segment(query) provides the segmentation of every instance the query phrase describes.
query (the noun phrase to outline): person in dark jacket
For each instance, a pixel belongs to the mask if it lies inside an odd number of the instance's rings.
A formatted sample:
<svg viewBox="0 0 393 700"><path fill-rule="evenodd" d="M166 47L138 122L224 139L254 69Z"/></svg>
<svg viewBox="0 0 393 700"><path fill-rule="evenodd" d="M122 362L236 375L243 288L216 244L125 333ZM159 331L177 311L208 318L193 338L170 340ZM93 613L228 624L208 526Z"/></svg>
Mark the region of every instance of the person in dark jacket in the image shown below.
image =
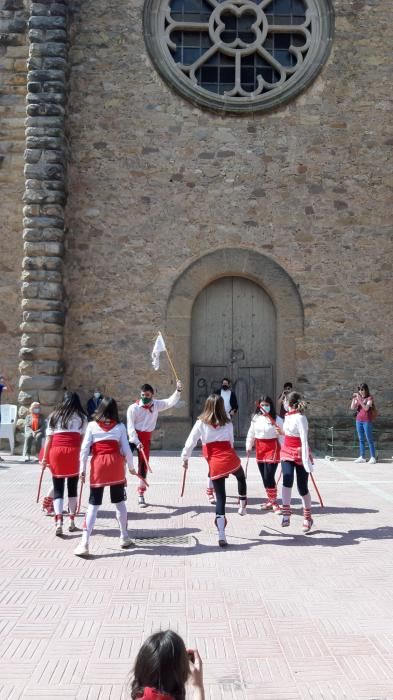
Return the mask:
<svg viewBox="0 0 393 700"><path fill-rule="evenodd" d="M96 411L98 408L102 400L102 396L100 392L96 389L93 394L90 398L87 403L87 412L89 421L93 420L93 416Z"/></svg>
<svg viewBox="0 0 393 700"><path fill-rule="evenodd" d="M226 410L228 417L232 418L238 411L238 403L237 398L235 392L231 390L231 383L230 378L224 377L221 383L221 388L215 391L214 393L221 396L223 398L225 410Z"/></svg>

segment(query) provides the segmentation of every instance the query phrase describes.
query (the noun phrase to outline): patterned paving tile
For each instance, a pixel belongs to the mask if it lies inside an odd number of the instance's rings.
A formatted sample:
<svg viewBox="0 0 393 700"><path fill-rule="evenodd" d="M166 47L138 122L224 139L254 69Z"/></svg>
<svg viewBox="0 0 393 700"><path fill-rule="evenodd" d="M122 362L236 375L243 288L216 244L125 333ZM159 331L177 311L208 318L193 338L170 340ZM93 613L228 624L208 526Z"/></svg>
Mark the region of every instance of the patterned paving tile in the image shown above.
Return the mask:
<svg viewBox="0 0 393 700"><path fill-rule="evenodd" d="M259 511L261 484L255 468L248 478L250 505L247 518L237 516L234 480L228 480L228 550L217 548L213 509L205 500L204 460L194 459L183 500L178 497L178 457L155 454L149 501L152 505L143 512L137 509L135 491L129 488L129 528L138 545L127 552L120 550L113 508L106 495L91 544L92 557L85 562L72 556L79 534L55 538L52 518L45 518L33 501L38 469L33 465L22 465L16 457L8 470L0 470L0 528L9 535L0 542L0 700L47 698L51 700L124 700L124 687L141 643L152 632L170 627L182 634L188 646L198 647L203 658L207 700L393 700L393 641L391 607L393 574L391 508L393 497L393 475L390 464L378 464L371 472L352 462L318 463L316 476L327 506L324 511L314 504L315 531L307 537L301 533L301 509L297 494L291 527L283 533L278 516ZM23 513L16 524L15 512ZM85 490L82 505L88 504Z"/></svg>

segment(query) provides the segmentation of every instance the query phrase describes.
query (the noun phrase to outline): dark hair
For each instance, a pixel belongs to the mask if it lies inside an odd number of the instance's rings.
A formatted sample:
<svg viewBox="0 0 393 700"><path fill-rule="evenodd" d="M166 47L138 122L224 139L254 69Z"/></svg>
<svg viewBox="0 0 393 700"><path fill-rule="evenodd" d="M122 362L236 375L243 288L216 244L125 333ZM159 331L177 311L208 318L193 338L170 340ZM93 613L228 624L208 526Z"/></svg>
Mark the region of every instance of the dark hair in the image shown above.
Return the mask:
<svg viewBox="0 0 393 700"><path fill-rule="evenodd" d="M221 381L222 382L226 381L229 384L231 384L231 382L230 378L226 377L223 377Z"/></svg>
<svg viewBox="0 0 393 700"><path fill-rule="evenodd" d="M120 423L117 404L114 398L107 396L103 396L102 400L97 409L93 415L94 420L97 421L104 419L108 419L117 422L115 423Z"/></svg>
<svg viewBox="0 0 393 700"><path fill-rule="evenodd" d="M185 685L190 672L189 659L185 645L181 637L171 630L157 632L150 636L143 644L136 658L131 685L131 700L143 697L145 687L150 687L169 695L175 700L185 700L186 694Z"/></svg>
<svg viewBox="0 0 393 700"><path fill-rule="evenodd" d="M302 413L303 413L305 409L307 404L306 402L302 397L300 393L293 391L287 397L288 406L291 408L295 409Z"/></svg>
<svg viewBox="0 0 393 700"><path fill-rule="evenodd" d="M365 398L369 397L370 395L369 389L367 384L365 383L363 383L359 385L359 391L363 390L367 393L366 394Z"/></svg>
<svg viewBox="0 0 393 700"><path fill-rule="evenodd" d="M146 383L142 385L140 390L144 392L147 391L154 393L154 389L153 388L150 384Z"/></svg>
<svg viewBox="0 0 393 700"><path fill-rule="evenodd" d="M293 384L290 382L285 382L283 386L284 391L286 388L291 389L293 388Z"/></svg>
<svg viewBox="0 0 393 700"><path fill-rule="evenodd" d="M202 413L198 418L204 423L211 425L218 425L222 427L227 423L231 422L227 415L222 397L216 394L211 394L206 400Z"/></svg>
<svg viewBox="0 0 393 700"><path fill-rule="evenodd" d="M260 415L264 413L258 406L262 403L266 403L270 405L270 411L268 415L272 417L273 420L277 419L276 418L276 410L273 402L270 396L266 395L262 395L259 400L257 404L255 415Z"/></svg>
<svg viewBox="0 0 393 700"><path fill-rule="evenodd" d="M61 428L67 428L70 421L76 413L79 417L82 425L87 415L81 404L79 396L76 392L70 392L68 391L61 402L59 402L50 416L49 425L53 430L59 422Z"/></svg>

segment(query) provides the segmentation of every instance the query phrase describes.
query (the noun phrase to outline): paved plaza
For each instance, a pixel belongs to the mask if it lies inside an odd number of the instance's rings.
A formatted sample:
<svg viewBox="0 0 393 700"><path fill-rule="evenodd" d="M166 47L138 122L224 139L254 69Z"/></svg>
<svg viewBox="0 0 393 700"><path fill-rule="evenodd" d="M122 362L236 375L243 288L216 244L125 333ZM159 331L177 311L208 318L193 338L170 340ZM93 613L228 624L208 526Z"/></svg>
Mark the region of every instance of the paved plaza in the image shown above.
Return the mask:
<svg viewBox="0 0 393 700"><path fill-rule="evenodd" d="M153 631L171 626L185 638L188 646L197 647L203 657L206 695L209 700L285 700L350 699L387 700L393 699L393 467L390 461L373 465L318 460L315 476L326 506L320 510L313 490L315 529L309 536L302 535L300 502L297 497L290 528L282 531L279 516L259 511L261 484L254 459L248 467L249 513L243 518L236 513L235 479L228 479L228 550L217 548L212 507L207 503L205 493L206 463L199 457L191 459L184 499L179 498L181 471L179 457L156 453L151 460L153 472L148 493L149 509L137 511L134 480L128 488L129 529L138 546L128 551L118 549L118 527L106 495L91 542L91 558L85 561L72 555L80 533L67 534L61 539L55 537L52 519L44 516L35 502L39 465L22 463L20 457L8 458L0 466L1 559L0 570L0 699L41 698L88 700L121 700L128 673L141 643ZM89 490L85 487L82 503L85 509ZM47 474L44 479L45 491L50 481Z"/></svg>

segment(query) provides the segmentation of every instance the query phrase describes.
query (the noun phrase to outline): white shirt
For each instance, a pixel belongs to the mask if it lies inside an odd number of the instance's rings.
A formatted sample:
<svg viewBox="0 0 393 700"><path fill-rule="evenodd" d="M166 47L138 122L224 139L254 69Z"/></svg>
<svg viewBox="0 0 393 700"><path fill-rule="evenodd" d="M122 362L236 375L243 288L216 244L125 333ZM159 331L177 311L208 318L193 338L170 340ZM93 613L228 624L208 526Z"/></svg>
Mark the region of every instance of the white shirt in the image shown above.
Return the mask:
<svg viewBox="0 0 393 700"><path fill-rule="evenodd" d="M225 410L228 416L229 416L231 410L230 399L231 395L231 391L230 389L226 390L221 389L220 395L223 398Z"/></svg>
<svg viewBox="0 0 393 700"><path fill-rule="evenodd" d="M313 471L313 465L309 457L308 434L308 422L305 415L298 413L292 413L285 416L283 428L285 435L293 437L300 437L301 441L302 459L304 468L309 472Z"/></svg>
<svg viewBox="0 0 393 700"><path fill-rule="evenodd" d="M110 430L104 431L95 420L88 424L81 448L80 457L80 473L85 475L87 461L90 454L92 444L100 441L109 440L117 440L120 444L120 452L125 458L130 469L133 469L133 460L132 453L127 440L127 433L125 427L122 423L117 424Z"/></svg>
<svg viewBox="0 0 393 700"><path fill-rule="evenodd" d="M283 437L278 435L275 427L271 422L268 417L262 414L256 415L252 418L246 441L246 451L250 453L255 443L255 439L278 439L281 445L283 442ZM280 428L283 428L283 421L278 415L275 420L275 421Z"/></svg>
<svg viewBox="0 0 393 700"><path fill-rule="evenodd" d="M46 436L48 436L59 433L77 432L83 435L86 430L88 422L85 416L82 420L78 414L73 414L70 420L69 420L66 428L60 426L60 420L56 423L54 428L50 427L51 414L47 420L47 425Z"/></svg>
<svg viewBox="0 0 393 700"><path fill-rule="evenodd" d="M130 405L127 410L127 431L130 442L138 445L140 442L136 431L153 432L156 426L158 418L158 413L171 408L179 401L181 394L177 389L169 398L160 400L153 399L148 405L152 410L148 408L144 408L143 404L136 402Z"/></svg>
<svg viewBox="0 0 393 700"><path fill-rule="evenodd" d="M230 442L230 443L233 448L234 440L233 423L227 423L223 426L214 427L205 423L198 419L194 425L187 439L183 450L180 457L184 460L189 458L199 439L203 445L213 442L226 441Z"/></svg>

